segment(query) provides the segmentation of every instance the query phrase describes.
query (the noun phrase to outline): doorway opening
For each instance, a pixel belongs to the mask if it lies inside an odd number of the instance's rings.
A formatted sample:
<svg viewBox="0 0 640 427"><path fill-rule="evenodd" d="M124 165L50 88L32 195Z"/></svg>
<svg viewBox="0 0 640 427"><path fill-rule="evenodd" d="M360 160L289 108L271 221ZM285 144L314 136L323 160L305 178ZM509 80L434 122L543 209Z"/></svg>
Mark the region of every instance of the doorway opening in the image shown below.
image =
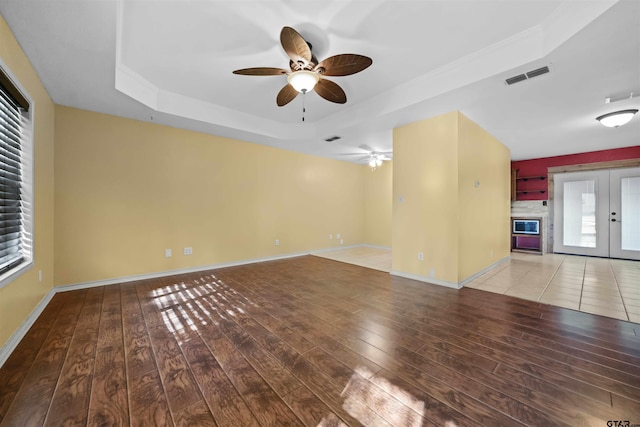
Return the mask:
<svg viewBox="0 0 640 427"><path fill-rule="evenodd" d="M574 172L558 173L554 175L554 235L553 251L559 253L640 260L640 167L608 169Z"/></svg>

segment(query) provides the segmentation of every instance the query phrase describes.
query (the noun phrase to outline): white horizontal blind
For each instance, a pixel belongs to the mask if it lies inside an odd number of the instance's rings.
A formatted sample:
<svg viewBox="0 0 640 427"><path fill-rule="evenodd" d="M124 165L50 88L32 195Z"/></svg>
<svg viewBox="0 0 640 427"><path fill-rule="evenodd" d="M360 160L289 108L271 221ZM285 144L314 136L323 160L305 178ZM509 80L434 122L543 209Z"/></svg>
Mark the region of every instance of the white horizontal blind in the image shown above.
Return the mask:
<svg viewBox="0 0 640 427"><path fill-rule="evenodd" d="M0 275L4 273L20 263L23 259L22 242L22 235L24 231L23 222L23 214L22 181L23 174L22 165L22 146L21 142L23 131L23 109L2 83L0 87Z"/></svg>

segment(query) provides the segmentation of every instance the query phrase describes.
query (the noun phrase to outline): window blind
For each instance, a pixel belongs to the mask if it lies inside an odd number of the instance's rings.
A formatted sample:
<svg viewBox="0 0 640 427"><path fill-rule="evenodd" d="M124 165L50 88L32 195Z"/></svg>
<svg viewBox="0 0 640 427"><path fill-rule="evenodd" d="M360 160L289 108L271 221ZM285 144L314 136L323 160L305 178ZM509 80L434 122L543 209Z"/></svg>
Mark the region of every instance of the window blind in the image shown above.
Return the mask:
<svg viewBox="0 0 640 427"><path fill-rule="evenodd" d="M22 146L21 142L23 125L23 108L21 100L16 100L12 93L16 88L7 89L7 84L5 79L0 78L0 275L4 273L20 263L23 258L22 242L23 224L22 173Z"/></svg>

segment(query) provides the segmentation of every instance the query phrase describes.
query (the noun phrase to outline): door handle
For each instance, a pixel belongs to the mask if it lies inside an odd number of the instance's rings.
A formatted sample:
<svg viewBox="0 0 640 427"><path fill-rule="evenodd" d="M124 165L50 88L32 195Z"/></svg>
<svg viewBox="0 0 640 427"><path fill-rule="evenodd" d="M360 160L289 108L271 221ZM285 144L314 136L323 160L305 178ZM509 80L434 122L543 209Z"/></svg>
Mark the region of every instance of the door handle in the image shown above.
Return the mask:
<svg viewBox="0 0 640 427"><path fill-rule="evenodd" d="M620 221L619 221L615 218L614 218L610 220L612 221L610 222L622 222Z"/></svg>

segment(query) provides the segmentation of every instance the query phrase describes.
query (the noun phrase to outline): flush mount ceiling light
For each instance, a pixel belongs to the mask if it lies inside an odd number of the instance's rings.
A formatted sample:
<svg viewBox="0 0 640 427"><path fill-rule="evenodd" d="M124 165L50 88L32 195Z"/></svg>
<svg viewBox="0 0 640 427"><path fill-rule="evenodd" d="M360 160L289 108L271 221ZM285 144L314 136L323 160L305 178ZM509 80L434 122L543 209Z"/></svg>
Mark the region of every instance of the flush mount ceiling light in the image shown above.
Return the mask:
<svg viewBox="0 0 640 427"><path fill-rule="evenodd" d="M638 111L638 109L629 109L627 110L623 110L602 115L596 118L601 124L607 127L618 127L623 125L629 122Z"/></svg>
<svg viewBox="0 0 640 427"><path fill-rule="evenodd" d="M301 70L293 72L288 76L287 80L290 85L298 92L303 94L312 91L319 79L319 75L318 73L306 70Z"/></svg>

